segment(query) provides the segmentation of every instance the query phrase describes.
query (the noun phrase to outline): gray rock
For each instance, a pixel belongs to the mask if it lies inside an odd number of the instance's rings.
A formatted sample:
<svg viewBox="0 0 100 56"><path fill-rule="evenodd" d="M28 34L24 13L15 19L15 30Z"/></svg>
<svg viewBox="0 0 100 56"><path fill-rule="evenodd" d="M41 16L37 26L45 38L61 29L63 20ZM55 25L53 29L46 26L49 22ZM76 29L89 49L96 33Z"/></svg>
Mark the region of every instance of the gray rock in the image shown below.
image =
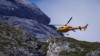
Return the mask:
<svg viewBox="0 0 100 56"><path fill-rule="evenodd" d="M50 40L49 41L48 49L47 52L47 56L100 56L100 43L94 42L89 42L76 40L71 38L66 37L64 38L53 38Z"/></svg>
<svg viewBox="0 0 100 56"><path fill-rule="evenodd" d="M56 27L50 25L49 27L50 19L50 18L43 13L37 6L31 3L26 0L0 0L0 22L4 22L11 25L15 26L17 28L25 30L33 35L35 35L39 40L43 41L49 39L51 37L60 37L63 36L55 31L56 29Z"/></svg>
<svg viewBox="0 0 100 56"><path fill-rule="evenodd" d="M50 20L49 17L44 14L36 5L31 3L26 0L0 0L0 15L13 16L24 18L37 20L39 23L48 24L49 24Z"/></svg>
<svg viewBox="0 0 100 56"><path fill-rule="evenodd" d="M100 49L94 51L92 51L86 54L86 56L100 56Z"/></svg>
<svg viewBox="0 0 100 56"><path fill-rule="evenodd" d="M37 41L35 37L25 31L17 29L16 29L13 27L7 24L1 24L0 22L0 56L45 56L46 52L45 53L42 49L42 44L38 41Z"/></svg>
<svg viewBox="0 0 100 56"><path fill-rule="evenodd" d="M61 35L59 34L53 29L46 25L42 24L41 24L35 20L23 18L21 18L10 16L3 16L1 17L0 18L0 22L2 22L15 26L16 28L25 30L33 35L35 35L38 39L42 41L46 41L48 39L52 37L61 37Z"/></svg>

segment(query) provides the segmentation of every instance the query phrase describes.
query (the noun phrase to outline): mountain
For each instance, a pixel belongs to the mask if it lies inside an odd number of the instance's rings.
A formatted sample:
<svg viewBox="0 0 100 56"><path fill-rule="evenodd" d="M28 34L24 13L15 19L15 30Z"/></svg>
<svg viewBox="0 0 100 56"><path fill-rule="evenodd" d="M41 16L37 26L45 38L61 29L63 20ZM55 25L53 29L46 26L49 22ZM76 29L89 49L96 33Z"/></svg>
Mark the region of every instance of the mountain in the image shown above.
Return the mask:
<svg viewBox="0 0 100 56"><path fill-rule="evenodd" d="M0 15L11 16L15 16L21 18L33 19L36 20L40 23L45 24L49 24L50 20L50 18L43 13L36 5L31 3L26 0L0 0Z"/></svg>
<svg viewBox="0 0 100 56"><path fill-rule="evenodd" d="M70 37L62 37L63 35L56 32L56 27L52 25L49 25L50 21L50 18L43 13L36 5L29 2L27 1L29 0L0 0L0 56L100 56L100 43L98 42L91 42L81 41L74 39ZM44 41L48 40L49 41L45 42ZM42 40L43 42L41 42ZM56 38L57 37L59 38Z"/></svg>
<svg viewBox="0 0 100 56"><path fill-rule="evenodd" d="M51 37L59 37L63 36L55 31L56 27L52 25L49 25L50 21L50 18L43 13L36 5L29 2L27 1L29 0L0 0L0 22L2 22L6 23L10 25L12 25L17 28L20 29L25 30L33 35L34 35L39 39L44 40L42 41L49 39Z"/></svg>

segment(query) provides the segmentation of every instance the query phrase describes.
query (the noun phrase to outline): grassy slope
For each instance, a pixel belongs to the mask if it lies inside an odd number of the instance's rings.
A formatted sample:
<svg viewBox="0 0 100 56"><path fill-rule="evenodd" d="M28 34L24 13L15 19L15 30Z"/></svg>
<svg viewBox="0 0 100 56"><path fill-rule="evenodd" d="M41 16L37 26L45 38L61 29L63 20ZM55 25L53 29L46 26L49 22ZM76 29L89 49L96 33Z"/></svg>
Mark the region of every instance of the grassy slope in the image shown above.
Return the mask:
<svg viewBox="0 0 100 56"><path fill-rule="evenodd" d="M92 51L94 51L100 49L100 43L98 42L91 42L81 41L74 39L70 37L64 37L62 38L55 38L55 42L60 41L66 41L71 43L73 43L68 46L71 48L76 48L76 49L75 53L74 51L70 52L67 52L67 50L64 50L60 52L60 55L63 56L61 55L67 56L65 55L76 56L84 56L88 53ZM84 48L84 51L79 51L81 50L76 47L79 46L82 48ZM53 38L51 41L53 42Z"/></svg>

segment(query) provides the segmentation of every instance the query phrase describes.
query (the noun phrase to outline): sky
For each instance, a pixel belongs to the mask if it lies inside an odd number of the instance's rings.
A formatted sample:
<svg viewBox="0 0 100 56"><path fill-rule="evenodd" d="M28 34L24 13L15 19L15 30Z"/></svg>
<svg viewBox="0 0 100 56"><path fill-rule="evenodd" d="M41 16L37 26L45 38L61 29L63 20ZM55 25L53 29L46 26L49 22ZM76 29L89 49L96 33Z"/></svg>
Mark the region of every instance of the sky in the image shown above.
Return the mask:
<svg viewBox="0 0 100 56"><path fill-rule="evenodd" d="M28 0L33 3L34 3L48 16L51 20L50 24L55 24L62 25L66 24L70 17L74 17L73 18L69 24L67 25L70 25L74 27L81 26L83 26L87 24L88 23L89 25L86 31L82 31L76 30L76 32L71 32L73 31L67 32L69 33L69 37L72 37L79 40L85 41L96 42L100 42L100 33L99 35L100 31L100 24L99 26L100 22L99 24L100 20L100 0ZM65 32L65 36L67 36L66 34Z"/></svg>

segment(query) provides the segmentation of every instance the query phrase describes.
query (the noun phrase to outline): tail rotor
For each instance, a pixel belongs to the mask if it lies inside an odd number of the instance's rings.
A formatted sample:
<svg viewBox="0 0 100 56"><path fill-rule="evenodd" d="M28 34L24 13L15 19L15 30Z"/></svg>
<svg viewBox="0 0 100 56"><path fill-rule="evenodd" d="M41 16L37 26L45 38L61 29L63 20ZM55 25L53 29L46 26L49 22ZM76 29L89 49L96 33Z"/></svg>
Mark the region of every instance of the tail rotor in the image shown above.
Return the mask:
<svg viewBox="0 0 100 56"><path fill-rule="evenodd" d="M83 28L85 32L86 28L87 30L88 25L87 23Z"/></svg>

